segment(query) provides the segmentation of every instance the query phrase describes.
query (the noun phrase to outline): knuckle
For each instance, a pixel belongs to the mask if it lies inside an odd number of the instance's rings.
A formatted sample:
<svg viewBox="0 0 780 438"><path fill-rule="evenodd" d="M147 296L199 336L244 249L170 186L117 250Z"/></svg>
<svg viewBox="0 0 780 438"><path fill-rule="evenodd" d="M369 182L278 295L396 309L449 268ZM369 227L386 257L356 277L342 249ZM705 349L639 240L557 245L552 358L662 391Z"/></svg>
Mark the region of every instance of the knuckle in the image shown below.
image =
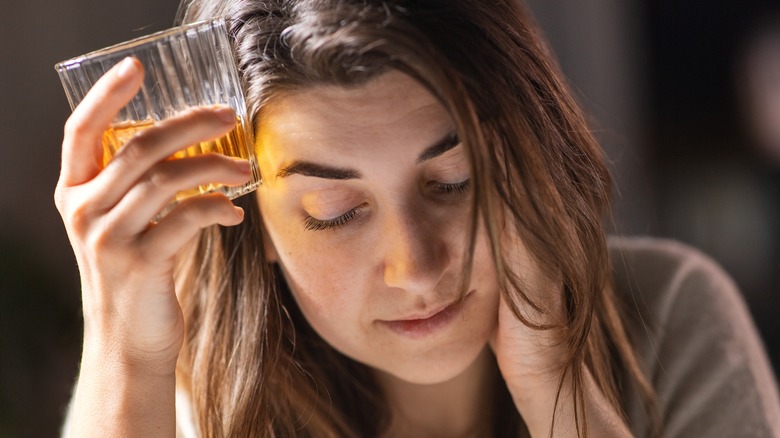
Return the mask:
<svg viewBox="0 0 780 438"><path fill-rule="evenodd" d="M69 139L77 138L82 135L85 130L85 124L78 115L74 114L65 121L64 128L64 136L66 139L71 138Z"/></svg>
<svg viewBox="0 0 780 438"><path fill-rule="evenodd" d="M78 235L83 236L90 232L94 227L94 222L101 217L101 207L96 203L92 192L80 188L66 187L59 185L55 188L54 195L54 201L58 211L66 228L74 232Z"/></svg>
<svg viewBox="0 0 780 438"><path fill-rule="evenodd" d="M182 210L180 215L183 222L192 228L201 228L204 221L204 202L188 202L181 205Z"/></svg>
<svg viewBox="0 0 780 438"><path fill-rule="evenodd" d="M68 202L63 197L58 207L62 218L67 228L73 231L76 235L83 236L89 233L92 220L91 210L88 203L80 202Z"/></svg>
<svg viewBox="0 0 780 438"><path fill-rule="evenodd" d="M89 204L87 203L78 203L78 204L69 208L67 214L68 220L76 231L85 231L90 223Z"/></svg>
<svg viewBox="0 0 780 438"><path fill-rule="evenodd" d="M175 183L175 177L169 172L165 171L165 169L160 169L158 166L147 172L140 185L147 187L151 190L158 190L162 188L167 188L171 186Z"/></svg>
<svg viewBox="0 0 780 438"><path fill-rule="evenodd" d="M133 166L144 158L147 152L149 141L149 135L145 132L135 135L121 147L113 159L113 160L120 164L123 163Z"/></svg>
<svg viewBox="0 0 780 438"><path fill-rule="evenodd" d="M60 214L61 214L65 211L67 196L65 193L65 189L63 189L61 185L58 184L54 191L53 197L55 206Z"/></svg>
<svg viewBox="0 0 780 438"><path fill-rule="evenodd" d="M144 132L135 135L123 146L125 158L131 161L139 161L143 159L146 154L150 144L154 139L152 133L148 132Z"/></svg>
<svg viewBox="0 0 780 438"><path fill-rule="evenodd" d="M107 232L107 227L98 227L87 234L85 241L86 247L94 254L105 254L112 241L111 234Z"/></svg>
<svg viewBox="0 0 780 438"><path fill-rule="evenodd" d="M181 215L182 219L194 229L202 229L215 223L221 218L225 217L228 210L228 205L232 205L226 197L217 195L192 198L190 202L183 203Z"/></svg>

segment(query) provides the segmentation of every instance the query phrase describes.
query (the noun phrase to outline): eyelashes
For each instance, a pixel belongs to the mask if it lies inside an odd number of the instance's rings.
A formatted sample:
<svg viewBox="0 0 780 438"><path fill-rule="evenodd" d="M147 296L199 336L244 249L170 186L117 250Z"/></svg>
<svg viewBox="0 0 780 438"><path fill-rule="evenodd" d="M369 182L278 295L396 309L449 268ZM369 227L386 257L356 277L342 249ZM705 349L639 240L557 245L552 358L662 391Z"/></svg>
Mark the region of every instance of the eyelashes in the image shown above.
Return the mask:
<svg viewBox="0 0 780 438"><path fill-rule="evenodd" d="M459 194L464 194L470 190L471 186L471 179L467 179L463 181L458 183L442 183L434 182L430 183L431 188L434 193L447 195L456 193Z"/></svg>
<svg viewBox="0 0 780 438"><path fill-rule="evenodd" d="M304 219L303 224L306 231L321 231L343 227L359 216L361 210L365 209L366 203L351 209L336 218L324 220L315 218L307 214ZM467 179L458 183L445 183L433 182L429 183L430 190L437 195L446 197L451 196L464 195L470 191L471 187L471 180Z"/></svg>
<svg viewBox="0 0 780 438"><path fill-rule="evenodd" d="M358 211L363 207L361 206L353 208L345 213L333 219L323 220L317 219L307 214L304 221L304 229L311 231L320 231L344 226L358 215Z"/></svg>

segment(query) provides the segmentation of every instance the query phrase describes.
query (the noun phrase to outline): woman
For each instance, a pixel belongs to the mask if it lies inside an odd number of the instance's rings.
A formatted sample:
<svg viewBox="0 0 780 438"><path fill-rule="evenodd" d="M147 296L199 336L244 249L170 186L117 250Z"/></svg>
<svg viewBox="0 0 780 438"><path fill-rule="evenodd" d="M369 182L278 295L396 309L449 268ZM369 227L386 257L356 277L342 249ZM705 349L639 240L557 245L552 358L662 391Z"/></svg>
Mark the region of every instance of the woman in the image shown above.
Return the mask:
<svg viewBox="0 0 780 438"><path fill-rule="evenodd" d="M255 129L263 184L254 196L239 199L237 208L219 194L186 200L155 226L148 223L177 191L208 182L239 184L248 178L248 166L218 156L172 161L164 160L174 151L228 131L230 111L201 109L160 124L131 140L104 170L94 165L98 139L118 109L136 92L143 74L137 61L127 59L106 75L69 119L63 144L63 170L55 194L82 271L85 332L83 360L68 427L72 436L140 435L198 434L207 436L628 436L778 433L775 384L752 326L730 283L711 263L687 249L649 241L612 241L617 267L637 261L630 280L615 276L601 222L608 207L610 180L600 151L527 16L508 3L459 1L304 1L194 0L181 7L183 23L218 16L228 17ZM697 304L712 326L733 328L726 339L705 346L695 318L669 310L691 305L690 296L706 300ZM684 385L715 362L742 379L737 392L717 378L690 389ZM744 347L743 360L726 361L731 340ZM671 354L667 347L690 341L699 351ZM727 394L739 403L718 408L719 398ZM729 416L750 420L748 430Z"/></svg>

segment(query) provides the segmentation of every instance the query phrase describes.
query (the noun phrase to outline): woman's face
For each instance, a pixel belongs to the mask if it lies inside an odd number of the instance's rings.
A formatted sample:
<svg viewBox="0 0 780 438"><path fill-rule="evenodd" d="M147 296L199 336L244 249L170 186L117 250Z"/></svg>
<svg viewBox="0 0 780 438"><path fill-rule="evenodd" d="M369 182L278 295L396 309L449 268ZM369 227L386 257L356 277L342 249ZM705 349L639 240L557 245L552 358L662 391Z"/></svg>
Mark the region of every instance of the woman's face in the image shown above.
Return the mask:
<svg viewBox="0 0 780 438"><path fill-rule="evenodd" d="M495 327L499 297L497 282L484 231L480 226L471 279L465 299L459 304L464 252L468 238L472 194L467 153L454 135L454 124L446 111L426 89L405 74L389 72L359 87L317 86L278 99L264 109L257 139L263 183L257 195L270 240L268 258L278 262L300 309L317 333L340 352L362 363L413 383L441 383L459 374L480 354Z"/></svg>

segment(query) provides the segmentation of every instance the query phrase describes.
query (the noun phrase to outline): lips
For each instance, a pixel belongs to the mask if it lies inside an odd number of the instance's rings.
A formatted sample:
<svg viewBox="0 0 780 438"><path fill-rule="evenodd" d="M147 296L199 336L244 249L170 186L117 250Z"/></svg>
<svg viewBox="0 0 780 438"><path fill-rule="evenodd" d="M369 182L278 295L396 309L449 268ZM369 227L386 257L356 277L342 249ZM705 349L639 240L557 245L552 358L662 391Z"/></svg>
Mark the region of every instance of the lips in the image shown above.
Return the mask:
<svg viewBox="0 0 780 438"><path fill-rule="evenodd" d="M402 319L385 321L380 319L379 323L394 332L403 336L414 339L420 339L429 336L446 328L462 310L471 294L470 292L465 299L461 301L457 301L437 310L427 314L418 316L417 315Z"/></svg>

